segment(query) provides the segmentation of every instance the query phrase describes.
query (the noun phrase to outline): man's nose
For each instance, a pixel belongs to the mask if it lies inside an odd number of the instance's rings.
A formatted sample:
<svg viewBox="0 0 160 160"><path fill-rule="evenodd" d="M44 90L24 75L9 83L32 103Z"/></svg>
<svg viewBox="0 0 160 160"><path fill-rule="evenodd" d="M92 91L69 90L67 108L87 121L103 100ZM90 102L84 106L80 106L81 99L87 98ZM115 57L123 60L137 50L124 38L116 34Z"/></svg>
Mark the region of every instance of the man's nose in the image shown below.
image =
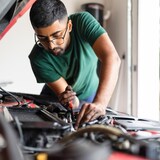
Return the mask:
<svg viewBox="0 0 160 160"><path fill-rule="evenodd" d="M48 40L48 47L49 49L53 49L55 46L54 42L53 44L53 40L54 39L50 38Z"/></svg>

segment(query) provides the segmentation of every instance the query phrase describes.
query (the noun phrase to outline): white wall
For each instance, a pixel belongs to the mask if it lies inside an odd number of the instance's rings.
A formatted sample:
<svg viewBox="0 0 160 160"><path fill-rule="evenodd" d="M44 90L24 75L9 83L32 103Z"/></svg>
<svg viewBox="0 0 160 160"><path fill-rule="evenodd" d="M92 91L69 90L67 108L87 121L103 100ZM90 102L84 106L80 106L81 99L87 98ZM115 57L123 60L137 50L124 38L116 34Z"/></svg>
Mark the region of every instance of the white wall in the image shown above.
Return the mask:
<svg viewBox="0 0 160 160"><path fill-rule="evenodd" d="M159 65L160 43L160 5L160 1L158 0L142 0L137 3L139 3L138 30L138 77L137 75L138 79L137 105L137 113L138 117L144 117L150 119L159 120L159 69Z"/></svg>
<svg viewBox="0 0 160 160"><path fill-rule="evenodd" d="M105 26L108 33L117 50L117 51L121 58L124 54L125 58L126 59L122 59L121 67L120 72L119 79L115 90L111 100L110 102L110 106L114 109L122 112L129 113L130 102L128 88L130 87L129 85L128 78L129 80L128 70L129 66L128 65L128 44L127 40L128 36L127 34L128 30L127 25L127 20L128 0L124 0L116 1L118 0L114 0L110 1L105 1L106 8L111 11L111 15L109 19L106 22Z"/></svg>
<svg viewBox="0 0 160 160"><path fill-rule="evenodd" d="M68 3L68 0L62 0L66 6L69 14L80 11L81 9L81 5L85 3L93 3L91 2L95 3L99 3L104 4L105 2L105 0L97 0L99 1L95 0L82 0L76 1L78 0L70 0L70 3Z"/></svg>
<svg viewBox="0 0 160 160"><path fill-rule="evenodd" d="M2 39L0 42L0 82L11 81L12 83L3 88L10 91L22 92L31 93L38 93L39 91L39 86L36 82L31 70L29 62L28 55L34 43L34 39L33 32L31 26L29 22L29 17L28 12L19 19L18 20L16 24L10 29Z"/></svg>

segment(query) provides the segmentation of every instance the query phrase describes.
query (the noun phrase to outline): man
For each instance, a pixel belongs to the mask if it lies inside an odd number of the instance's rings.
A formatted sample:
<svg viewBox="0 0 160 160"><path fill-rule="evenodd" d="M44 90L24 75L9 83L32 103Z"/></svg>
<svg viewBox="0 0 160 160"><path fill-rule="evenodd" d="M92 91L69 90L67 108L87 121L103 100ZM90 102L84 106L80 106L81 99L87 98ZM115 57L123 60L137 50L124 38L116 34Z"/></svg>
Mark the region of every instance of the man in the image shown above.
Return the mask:
<svg viewBox="0 0 160 160"><path fill-rule="evenodd" d="M113 45L106 32L93 16L87 12L76 13L71 15L68 17L66 8L60 0L37 0L30 9L30 18L35 34L36 43L29 56L32 68L38 83L45 83L52 90L51 94L55 97L57 97L61 104L65 105L78 99L81 101L85 102L81 108L76 123L75 128L79 127L79 124L93 120L100 116L105 114L105 111L113 92L117 81L120 64L120 59ZM96 71L97 67L97 62L98 58L101 62L101 69L99 79Z"/></svg>

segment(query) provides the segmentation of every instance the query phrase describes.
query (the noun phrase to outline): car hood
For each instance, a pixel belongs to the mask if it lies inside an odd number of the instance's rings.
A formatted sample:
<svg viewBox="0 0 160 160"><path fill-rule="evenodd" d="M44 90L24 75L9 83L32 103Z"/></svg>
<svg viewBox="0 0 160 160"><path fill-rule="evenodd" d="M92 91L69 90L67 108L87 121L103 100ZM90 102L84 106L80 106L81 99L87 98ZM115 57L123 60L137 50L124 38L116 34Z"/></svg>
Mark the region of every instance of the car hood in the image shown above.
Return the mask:
<svg viewBox="0 0 160 160"><path fill-rule="evenodd" d="M36 0L0 0L0 41L8 31L17 21L31 6Z"/></svg>

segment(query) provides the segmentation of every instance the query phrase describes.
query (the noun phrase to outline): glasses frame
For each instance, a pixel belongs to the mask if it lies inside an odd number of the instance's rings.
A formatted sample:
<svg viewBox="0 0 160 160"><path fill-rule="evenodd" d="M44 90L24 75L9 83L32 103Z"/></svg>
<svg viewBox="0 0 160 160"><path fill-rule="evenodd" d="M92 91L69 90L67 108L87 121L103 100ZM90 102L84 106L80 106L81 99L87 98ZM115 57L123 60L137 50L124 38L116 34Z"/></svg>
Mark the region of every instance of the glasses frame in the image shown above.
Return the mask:
<svg viewBox="0 0 160 160"><path fill-rule="evenodd" d="M41 41L36 34L35 32L34 36L35 42L39 47L43 47L43 44L45 46L49 44L51 42L55 45L61 45L65 42L64 41L68 28L68 20L66 26L65 30L64 35L56 38L54 38L51 40L47 39L49 40L44 40L44 42ZM56 40L61 40L59 39L63 40L62 43L57 43Z"/></svg>

